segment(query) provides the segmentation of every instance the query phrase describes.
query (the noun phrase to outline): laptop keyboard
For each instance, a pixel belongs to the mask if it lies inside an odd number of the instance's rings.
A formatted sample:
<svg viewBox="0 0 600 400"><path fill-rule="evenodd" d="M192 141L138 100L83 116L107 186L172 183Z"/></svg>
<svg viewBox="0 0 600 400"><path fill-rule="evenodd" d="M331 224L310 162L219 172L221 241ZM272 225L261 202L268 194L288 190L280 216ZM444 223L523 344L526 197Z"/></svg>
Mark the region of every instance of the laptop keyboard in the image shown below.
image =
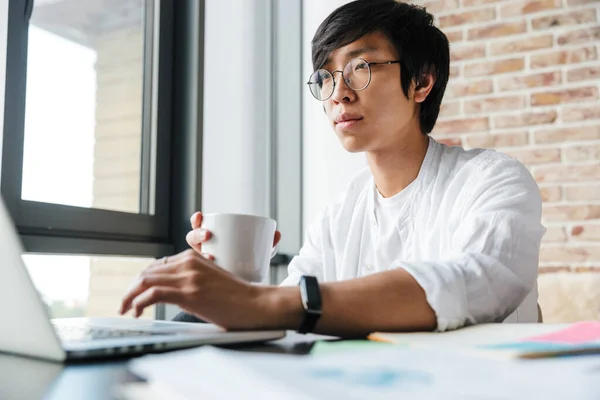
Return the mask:
<svg viewBox="0 0 600 400"><path fill-rule="evenodd" d="M134 337L147 337L161 335L172 335L172 332L155 332L151 331L109 328L105 328L89 326L81 326L55 325L56 331L60 338L65 341L84 341L106 339L110 339Z"/></svg>

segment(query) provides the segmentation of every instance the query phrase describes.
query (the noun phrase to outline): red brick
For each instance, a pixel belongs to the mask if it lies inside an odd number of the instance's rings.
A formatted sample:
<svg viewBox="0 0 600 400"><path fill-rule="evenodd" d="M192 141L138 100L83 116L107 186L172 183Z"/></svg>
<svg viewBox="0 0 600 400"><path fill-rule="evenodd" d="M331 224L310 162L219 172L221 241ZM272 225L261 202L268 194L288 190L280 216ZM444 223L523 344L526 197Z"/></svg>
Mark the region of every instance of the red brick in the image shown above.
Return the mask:
<svg viewBox="0 0 600 400"><path fill-rule="evenodd" d="M557 113L554 111L544 111L540 112L524 112L513 115L503 115L494 117L493 122L494 129L538 125L549 124L554 122L557 117Z"/></svg>
<svg viewBox="0 0 600 400"><path fill-rule="evenodd" d="M556 51L533 55L530 56L530 67L533 69L538 68L542 68L555 65L559 65L579 63L583 62L596 60L598 56L596 48L588 46L574 49Z"/></svg>
<svg viewBox="0 0 600 400"><path fill-rule="evenodd" d="M466 24L466 23L481 22L487 21L494 20L496 16L494 8L486 8L482 9L472 10L451 14L439 17L439 27L442 28Z"/></svg>
<svg viewBox="0 0 600 400"><path fill-rule="evenodd" d="M527 32L527 26L525 20L520 22L514 22L491 24L487 24L483 27L472 28L467 31L467 37L469 41L473 40L484 39L513 35Z"/></svg>
<svg viewBox="0 0 600 400"><path fill-rule="evenodd" d="M443 144L450 146L462 146L462 141L460 137L454 137L450 138L436 138L436 141Z"/></svg>
<svg viewBox="0 0 600 400"><path fill-rule="evenodd" d="M570 162L593 161L600 160L600 144L598 143L596 144L592 144L581 146L576 146L570 147L565 149L566 161Z"/></svg>
<svg viewBox="0 0 600 400"><path fill-rule="evenodd" d="M573 44L596 41L600 40L600 26L594 26L596 27L585 28L562 34L557 37L557 43L560 45Z"/></svg>
<svg viewBox="0 0 600 400"><path fill-rule="evenodd" d="M498 78L498 87L500 91L515 90L525 89L542 86L546 87L554 85L560 84L562 79L560 70L553 72L548 72L528 75L503 77Z"/></svg>
<svg viewBox="0 0 600 400"><path fill-rule="evenodd" d="M590 183L584 185L568 186L565 188L565 192L567 201L585 201L600 200L600 185L596 184L588 184Z"/></svg>
<svg viewBox="0 0 600 400"><path fill-rule="evenodd" d="M573 226L570 233L572 236L576 236L581 234L582 233L584 229L581 225L576 225L578 226Z"/></svg>
<svg viewBox="0 0 600 400"><path fill-rule="evenodd" d="M458 42L462 42L463 40L464 34L462 28L461 29L455 30L444 30L444 34L445 34L449 42L453 43Z"/></svg>
<svg viewBox="0 0 600 400"><path fill-rule="evenodd" d="M593 105L587 105L561 109L561 117L562 121L567 122L596 119L600 119L600 106L598 103Z"/></svg>
<svg viewBox="0 0 600 400"><path fill-rule="evenodd" d="M595 66L593 67L587 67L575 69L571 70L567 72L567 82L576 82L586 80L600 80L600 66Z"/></svg>
<svg viewBox="0 0 600 400"><path fill-rule="evenodd" d="M458 0L433 0L431 1L425 1L423 5L427 10L429 12L435 15L439 14L441 12L451 10L458 8Z"/></svg>
<svg viewBox="0 0 600 400"><path fill-rule="evenodd" d="M534 150L529 150L507 151L506 153L510 156L517 159L521 162L526 165L545 164L552 163L556 163L561 161L561 156L560 149L532 149Z"/></svg>
<svg viewBox="0 0 600 400"><path fill-rule="evenodd" d="M540 193L543 202L548 202L548 203L561 201L562 197L562 188L559 186L548 186L544 187L540 187Z"/></svg>
<svg viewBox="0 0 600 400"><path fill-rule="evenodd" d="M575 262L598 261L600 260L600 247L589 246L567 247L554 247L543 246L540 252L540 262L557 262L566 263Z"/></svg>
<svg viewBox="0 0 600 400"><path fill-rule="evenodd" d="M434 130L434 134L444 134L476 132L487 131L489 128L489 119L486 117L482 118L476 118L460 119L440 121L435 125Z"/></svg>
<svg viewBox="0 0 600 400"><path fill-rule="evenodd" d="M565 242L567 239L567 235L564 227L556 226L550 226L552 227L547 227L547 231L543 238L543 243L561 242Z"/></svg>
<svg viewBox="0 0 600 400"><path fill-rule="evenodd" d="M485 44L475 44L473 45L452 46L450 55L451 61L458 61L485 57Z"/></svg>
<svg viewBox="0 0 600 400"><path fill-rule="evenodd" d="M465 113L469 114L476 113L512 110L525 108L525 96L505 96L503 97L495 97L465 101Z"/></svg>
<svg viewBox="0 0 600 400"><path fill-rule="evenodd" d="M598 99L598 89L595 87L582 87L584 88L568 89L558 91L544 92L531 94L531 106L550 105L565 103Z"/></svg>
<svg viewBox="0 0 600 400"><path fill-rule="evenodd" d="M525 0L517 3L511 2L501 7L501 18L514 17L533 13L545 10L552 9L560 7L560 0Z"/></svg>
<svg viewBox="0 0 600 400"><path fill-rule="evenodd" d="M460 101L445 101L441 104L439 117L442 118L455 117L459 115L460 115Z"/></svg>
<svg viewBox="0 0 600 400"><path fill-rule="evenodd" d="M562 221L585 220L590 220L600 218L600 206L594 205L579 205L557 206L544 205L543 210L543 218L548 221Z"/></svg>
<svg viewBox="0 0 600 400"><path fill-rule="evenodd" d="M586 10L579 10L567 13L556 14L556 15L540 17L532 19L532 26L534 30L550 29L550 28L554 29L561 26L577 25L596 21L596 14L594 9L588 9Z"/></svg>
<svg viewBox="0 0 600 400"><path fill-rule="evenodd" d="M575 226L571 230L571 236L573 240L578 241L600 241L600 224L580 224Z"/></svg>
<svg viewBox="0 0 600 400"><path fill-rule="evenodd" d="M578 273L600 273L600 266L578 266L573 268L573 272Z"/></svg>
<svg viewBox="0 0 600 400"><path fill-rule="evenodd" d="M542 35L544 36L528 37L517 40L509 40L500 42L492 43L490 47L490 55L496 55L525 52L539 49L550 48L553 46L553 35Z"/></svg>
<svg viewBox="0 0 600 400"><path fill-rule="evenodd" d="M445 94L445 98L457 98L470 96L475 95L488 94L493 91L493 83L491 79L483 79L479 80L471 80L468 82L451 82L447 87Z"/></svg>
<svg viewBox="0 0 600 400"><path fill-rule="evenodd" d="M557 273L562 272L566 272L570 273L573 272L570 267L566 266L545 266L543 267L539 267L538 270L538 274Z"/></svg>
<svg viewBox="0 0 600 400"><path fill-rule="evenodd" d="M511 72L520 71L524 69L525 65L524 58L512 58L503 60L478 62L472 63L465 65L464 70L465 77L469 77L486 76Z"/></svg>
<svg viewBox="0 0 600 400"><path fill-rule="evenodd" d="M549 165L545 166L537 166L534 175L537 182L562 182L560 181L568 182L579 181L596 180L600 174L600 165Z"/></svg>
<svg viewBox="0 0 600 400"><path fill-rule="evenodd" d="M516 146L522 146L528 144L528 133L524 130L519 132L509 132L478 135L470 135L465 137L465 143L467 147L474 148L498 148Z"/></svg>

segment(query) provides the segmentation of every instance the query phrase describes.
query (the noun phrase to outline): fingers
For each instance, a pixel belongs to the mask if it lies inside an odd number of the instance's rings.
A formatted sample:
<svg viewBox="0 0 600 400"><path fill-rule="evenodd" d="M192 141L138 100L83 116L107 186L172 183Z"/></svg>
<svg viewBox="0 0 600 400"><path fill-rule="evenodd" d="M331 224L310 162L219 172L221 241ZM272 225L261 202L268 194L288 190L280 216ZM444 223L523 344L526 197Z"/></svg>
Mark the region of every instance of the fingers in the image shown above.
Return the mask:
<svg viewBox="0 0 600 400"><path fill-rule="evenodd" d="M213 255L206 253L201 253L200 255L205 258L211 261L215 261L215 257Z"/></svg>
<svg viewBox="0 0 600 400"><path fill-rule="evenodd" d="M279 231L275 231L273 246L274 248L280 242L281 238L281 233Z"/></svg>
<svg viewBox="0 0 600 400"><path fill-rule="evenodd" d="M191 249L172 256L166 257L156 260L141 272L139 280L135 282L123 298L118 311L121 315L125 313L131 308L131 303L133 299L149 287L151 281L154 286L157 282L150 279L151 276L164 275L171 277L177 276L177 273L183 262L188 258L194 257L194 253Z"/></svg>
<svg viewBox="0 0 600 400"><path fill-rule="evenodd" d="M201 253L201 245L205 242L211 238L211 232L205 229L198 228L192 230L187 233L186 237L186 241L190 247L194 249L196 252Z"/></svg>
<svg viewBox="0 0 600 400"><path fill-rule="evenodd" d="M201 227L202 221L202 213L200 212L196 212L191 216L190 221L192 229L197 229Z"/></svg>
<svg viewBox="0 0 600 400"><path fill-rule="evenodd" d="M140 316L145 308L157 303L167 303L179 305L183 298L182 294L178 288L163 286L155 286L146 290L134 299L133 302L134 315L136 318Z"/></svg>
<svg viewBox="0 0 600 400"><path fill-rule="evenodd" d="M176 272L178 266L180 262L188 258L194 257L195 252L191 250L187 250L171 256L161 258L156 260L143 270L141 274L154 273L160 271L167 273Z"/></svg>
<svg viewBox="0 0 600 400"><path fill-rule="evenodd" d="M173 287L178 287L182 285L184 278L176 274L158 273L153 274L142 275L139 280L135 283L122 300L121 306L118 310L120 314L123 314L130 310L135 301L135 299L146 291L154 287L164 286Z"/></svg>

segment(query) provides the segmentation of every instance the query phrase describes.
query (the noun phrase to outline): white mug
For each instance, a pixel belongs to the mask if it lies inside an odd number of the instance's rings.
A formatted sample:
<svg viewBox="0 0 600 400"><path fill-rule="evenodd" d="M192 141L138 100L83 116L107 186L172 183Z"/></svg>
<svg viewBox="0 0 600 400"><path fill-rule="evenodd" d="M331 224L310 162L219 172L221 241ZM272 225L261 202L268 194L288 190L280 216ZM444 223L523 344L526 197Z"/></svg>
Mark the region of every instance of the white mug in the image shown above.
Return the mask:
<svg viewBox="0 0 600 400"><path fill-rule="evenodd" d="M213 255L218 266L245 280L255 283L263 282L268 276L270 262L276 225L275 220L265 217L240 214L211 213L203 215L201 227L210 231L212 235L208 241L202 244L202 252Z"/></svg>

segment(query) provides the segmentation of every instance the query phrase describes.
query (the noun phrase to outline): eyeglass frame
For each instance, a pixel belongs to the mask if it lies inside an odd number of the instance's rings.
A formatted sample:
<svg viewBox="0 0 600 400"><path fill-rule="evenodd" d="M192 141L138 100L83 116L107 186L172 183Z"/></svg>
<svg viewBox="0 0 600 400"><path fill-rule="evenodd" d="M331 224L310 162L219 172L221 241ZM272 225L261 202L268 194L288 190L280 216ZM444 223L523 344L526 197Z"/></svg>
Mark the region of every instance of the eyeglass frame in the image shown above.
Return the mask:
<svg viewBox="0 0 600 400"><path fill-rule="evenodd" d="M364 59L360 57L355 57L350 60L345 64L343 69L354 60L359 59L366 63L369 70L369 78L366 84L363 88L359 89L354 89L349 86L344 78L343 70L338 70L330 71L321 67L309 75L312 77L317 71L322 70L326 71L332 76L333 82L333 87L331 93L328 97L324 99L320 99L316 97L309 87L309 90L315 99L319 101L325 101L331 98L335 92L336 84L337 84L334 73L342 73L342 79L344 83L350 89L356 92L362 91L366 89L370 84L372 76L371 71L371 65L389 65L398 63L402 62L399 60L380 62L369 62ZM309 82L305 83L308 85L311 84L309 76Z"/></svg>

